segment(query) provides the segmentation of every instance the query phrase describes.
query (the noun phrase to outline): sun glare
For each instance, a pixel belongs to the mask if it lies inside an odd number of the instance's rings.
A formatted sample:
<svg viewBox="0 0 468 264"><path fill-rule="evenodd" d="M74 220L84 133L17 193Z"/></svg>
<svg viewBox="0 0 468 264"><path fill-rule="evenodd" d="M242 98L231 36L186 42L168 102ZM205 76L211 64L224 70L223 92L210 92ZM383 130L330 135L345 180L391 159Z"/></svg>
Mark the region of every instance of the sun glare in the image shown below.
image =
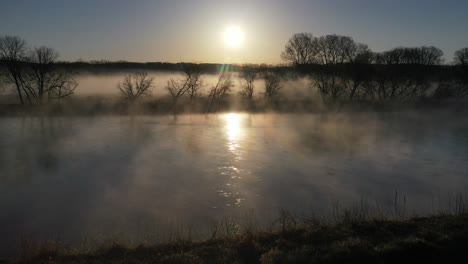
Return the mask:
<svg viewBox="0 0 468 264"><path fill-rule="evenodd" d="M225 125L228 138L229 141L233 141L237 140L241 130L241 117L239 114L233 113L229 113L224 116L225 121Z"/></svg>
<svg viewBox="0 0 468 264"><path fill-rule="evenodd" d="M236 151L239 146L239 140L241 137L244 131L243 132L243 127L242 125L244 117L242 114L234 113L230 113L228 114L224 114L223 117L225 124L225 130L228 142L228 147L231 152L236 152Z"/></svg>
<svg viewBox="0 0 468 264"><path fill-rule="evenodd" d="M233 26L228 28L227 28L224 33L224 41L227 46L233 48L237 48L241 46L243 42L244 38L244 35L242 31L239 27Z"/></svg>

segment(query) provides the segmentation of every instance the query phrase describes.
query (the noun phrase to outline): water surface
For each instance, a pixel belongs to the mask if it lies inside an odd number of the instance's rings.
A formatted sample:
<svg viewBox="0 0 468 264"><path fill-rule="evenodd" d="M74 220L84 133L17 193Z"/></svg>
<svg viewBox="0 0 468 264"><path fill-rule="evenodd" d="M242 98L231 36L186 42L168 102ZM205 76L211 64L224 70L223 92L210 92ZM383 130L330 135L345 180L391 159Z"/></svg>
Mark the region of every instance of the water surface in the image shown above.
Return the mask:
<svg viewBox="0 0 468 264"><path fill-rule="evenodd" d="M457 194L464 193L468 184L468 117L449 113L402 112L398 113L273 114L260 114L254 115L235 113L212 115L114 117L53 117L1 118L0 123L0 247L2 254L9 254L18 245L21 238L44 240L79 241L89 238L106 240L115 237L128 237L135 240L169 239L174 231L186 227L205 227L226 217L250 213L269 223L282 207L299 215L329 213L338 203L344 207L362 203L391 208L398 192L398 204L403 204L407 213L430 213L441 208L448 208L451 199Z"/></svg>

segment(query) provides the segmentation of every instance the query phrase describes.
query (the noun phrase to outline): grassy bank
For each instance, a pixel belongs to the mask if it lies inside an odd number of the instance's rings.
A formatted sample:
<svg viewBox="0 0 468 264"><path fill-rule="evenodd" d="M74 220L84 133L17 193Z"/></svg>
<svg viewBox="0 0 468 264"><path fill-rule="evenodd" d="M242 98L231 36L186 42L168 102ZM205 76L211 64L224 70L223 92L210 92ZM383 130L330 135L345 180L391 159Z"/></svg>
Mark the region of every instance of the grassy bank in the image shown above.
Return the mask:
<svg viewBox="0 0 468 264"><path fill-rule="evenodd" d="M327 224L310 221L300 224L290 221L284 221L275 230L252 232L245 232L235 237L210 239L202 242L180 241L154 245L141 245L137 247L129 247L118 244L113 244L86 254L64 249L53 243L45 244L36 255L22 260L23 263L209 263L372 263L395 263L399 262L428 263L448 263L466 258L468 247L468 215L449 216L450 215L403 220L368 220L364 221L346 220L336 224Z"/></svg>

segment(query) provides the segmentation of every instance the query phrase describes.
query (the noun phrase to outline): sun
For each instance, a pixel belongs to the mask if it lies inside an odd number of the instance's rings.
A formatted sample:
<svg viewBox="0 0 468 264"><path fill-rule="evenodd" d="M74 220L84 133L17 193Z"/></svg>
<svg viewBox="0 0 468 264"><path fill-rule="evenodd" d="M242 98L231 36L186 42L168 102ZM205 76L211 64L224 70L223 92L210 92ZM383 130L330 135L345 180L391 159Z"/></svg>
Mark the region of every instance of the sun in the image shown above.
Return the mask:
<svg viewBox="0 0 468 264"><path fill-rule="evenodd" d="M239 27L235 26L230 26L232 27L227 28L224 33L224 41L227 46L231 48L237 48L241 46L243 42L244 38L244 35L242 31Z"/></svg>

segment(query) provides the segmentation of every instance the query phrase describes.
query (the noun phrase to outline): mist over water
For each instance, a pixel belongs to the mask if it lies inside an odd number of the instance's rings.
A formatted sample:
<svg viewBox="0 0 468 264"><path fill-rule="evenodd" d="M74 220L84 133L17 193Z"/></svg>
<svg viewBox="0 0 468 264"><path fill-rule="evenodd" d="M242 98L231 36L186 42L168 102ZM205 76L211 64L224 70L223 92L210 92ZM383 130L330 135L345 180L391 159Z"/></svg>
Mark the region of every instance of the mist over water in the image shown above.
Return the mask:
<svg viewBox="0 0 468 264"><path fill-rule="evenodd" d="M167 239L168 228L208 225L223 218L252 212L268 224L281 208L300 214L326 214L338 202L344 206L351 206L364 201L391 206L396 191L405 198L405 206L409 213L426 214L448 206L452 195L465 192L468 185L468 118L450 113L395 112L391 113L265 114L254 115L238 113L211 115L160 116L77 117L24 117L2 118L0 125L0 205L2 211L0 219L0 247L6 255L16 248L21 237L36 239L55 239L68 242L75 242L89 238L103 240L107 238L124 237L142 241Z"/></svg>
<svg viewBox="0 0 468 264"><path fill-rule="evenodd" d="M123 81L126 74L131 74L135 72L106 73L100 74L95 74L83 72L75 76L75 78L79 85L75 92L76 96L120 96L119 91L117 88L118 84ZM149 76L154 78L154 87L152 90L152 95L156 97L168 96L168 92L166 88L168 82L171 78L177 81L184 79L180 72L173 72L151 71L148 72ZM302 98L311 94L311 90L307 89L308 83L307 78L295 78L297 79L283 80L282 88L282 95L289 98ZM209 90L216 85L219 76L216 74L203 74L203 87L201 90L201 95L206 96L209 94ZM234 86L231 92L232 94L237 95L240 90L241 80L236 72L233 76L233 82ZM254 82L255 88L256 86L255 96L262 96L264 88L264 81L259 78Z"/></svg>
<svg viewBox="0 0 468 264"><path fill-rule="evenodd" d="M126 74L131 74L131 72L120 72L122 73L107 74L92 74L82 73L76 76L76 79L79 84L79 88L75 91L77 95L102 95L113 96L120 95L117 86L124 78ZM179 72L162 72L155 71L149 72L149 76L154 78L154 87L152 90L152 95L156 96L167 95L166 84L171 79L178 80L183 78ZM216 84L217 79L217 75L209 75L207 74L203 76L206 90L205 92L210 88Z"/></svg>

